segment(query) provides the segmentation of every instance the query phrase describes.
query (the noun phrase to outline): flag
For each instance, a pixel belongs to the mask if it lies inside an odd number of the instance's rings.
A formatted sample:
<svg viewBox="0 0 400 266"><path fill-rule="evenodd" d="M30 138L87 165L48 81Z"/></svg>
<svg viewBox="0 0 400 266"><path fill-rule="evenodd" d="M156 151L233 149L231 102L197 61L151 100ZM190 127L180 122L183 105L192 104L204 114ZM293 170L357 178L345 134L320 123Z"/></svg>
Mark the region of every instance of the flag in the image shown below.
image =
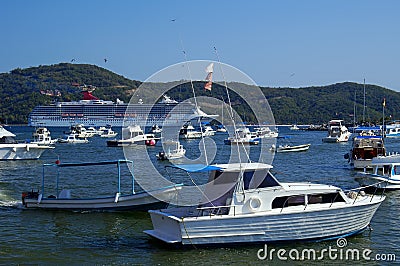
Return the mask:
<svg viewBox="0 0 400 266"><path fill-rule="evenodd" d="M384 98L383 101L382 105L384 106L382 107L386 107L386 98Z"/></svg>
<svg viewBox="0 0 400 266"><path fill-rule="evenodd" d="M212 85L212 79L213 69L214 63L210 63L207 67L205 71L207 72L206 80L207 82L204 87L205 90L211 91Z"/></svg>

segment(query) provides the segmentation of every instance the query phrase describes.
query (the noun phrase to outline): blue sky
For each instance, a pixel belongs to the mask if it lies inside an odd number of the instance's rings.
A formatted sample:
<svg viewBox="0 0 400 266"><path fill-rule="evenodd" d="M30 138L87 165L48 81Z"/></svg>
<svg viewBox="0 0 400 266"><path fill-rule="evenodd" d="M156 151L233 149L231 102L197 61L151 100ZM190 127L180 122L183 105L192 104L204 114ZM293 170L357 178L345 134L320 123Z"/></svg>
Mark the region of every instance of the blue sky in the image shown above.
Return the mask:
<svg viewBox="0 0 400 266"><path fill-rule="evenodd" d="M13 69L68 62L74 57L77 63L95 64L129 78L143 81L156 72L168 66L185 60L182 51L182 43L189 60L217 60L212 47L217 47L222 62L229 64L245 72L260 86L285 87L299 87L324 85L347 81L362 83L365 77L367 84L375 84L400 92L400 15L400 1L392 0L375 1L365 0L346 0L324 1L313 0L251 1L136 1L132 0L106 1L98 0L38 1L0 0L1 45L0 54L0 73L8 72Z"/></svg>

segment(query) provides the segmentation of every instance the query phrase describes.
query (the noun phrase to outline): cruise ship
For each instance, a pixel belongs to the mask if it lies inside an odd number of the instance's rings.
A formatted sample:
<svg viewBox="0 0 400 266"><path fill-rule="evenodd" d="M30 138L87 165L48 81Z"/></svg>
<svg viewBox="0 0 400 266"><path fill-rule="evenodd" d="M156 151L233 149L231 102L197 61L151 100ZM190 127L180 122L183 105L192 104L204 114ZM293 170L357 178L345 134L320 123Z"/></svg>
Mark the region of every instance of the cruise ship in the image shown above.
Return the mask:
<svg viewBox="0 0 400 266"><path fill-rule="evenodd" d="M131 104L125 103L117 99L115 103L111 101L100 100L92 94L93 89L82 89L83 96L83 100L67 102L56 102L52 104L36 106L28 116L28 126L64 127L68 127L74 124L81 124L85 126L104 126L108 125L116 127L120 127L124 125L138 125L142 127L150 127L154 125L162 125L164 126L175 125L180 122L195 120L200 117L202 121L210 121L218 115L209 115L197 108L193 103L187 102L179 103L166 95L164 95L162 100L155 104L146 104L141 101L136 104Z"/></svg>

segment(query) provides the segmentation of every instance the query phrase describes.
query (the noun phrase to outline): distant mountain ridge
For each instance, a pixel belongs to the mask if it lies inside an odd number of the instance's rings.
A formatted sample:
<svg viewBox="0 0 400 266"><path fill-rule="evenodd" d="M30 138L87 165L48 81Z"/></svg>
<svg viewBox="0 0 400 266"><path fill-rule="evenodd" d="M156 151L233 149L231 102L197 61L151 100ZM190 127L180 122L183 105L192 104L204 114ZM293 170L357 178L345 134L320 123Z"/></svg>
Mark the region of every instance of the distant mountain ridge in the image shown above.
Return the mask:
<svg viewBox="0 0 400 266"><path fill-rule="evenodd" d="M131 80L96 65L61 63L53 65L33 67L23 69L17 68L8 73L0 73L0 113L0 123L19 124L27 123L28 115L36 105L50 104L54 100L67 101L82 99L77 85L89 84L98 87L93 94L101 99L114 101L118 98L128 103L134 92L140 85L141 81ZM343 119L349 122L353 122L354 102L356 103L356 119L361 123L363 108L363 84L346 82L325 86L317 86L301 88L276 88L260 87L268 100L275 117L276 124L319 124L326 123L332 119ZM382 120L382 100L386 98L385 119L400 119L400 93L379 86L367 84L366 89L366 109L365 116L366 120L376 122ZM233 95L234 108L249 122L254 122L254 118L243 100ZM172 90L167 94L178 101L191 96L191 89L188 83L180 86L179 90ZM204 92L202 82L195 82L195 89L199 96L204 95L210 96L209 92ZM223 97L224 89L216 85L211 92L214 97ZM58 97L50 96L55 90L62 95Z"/></svg>

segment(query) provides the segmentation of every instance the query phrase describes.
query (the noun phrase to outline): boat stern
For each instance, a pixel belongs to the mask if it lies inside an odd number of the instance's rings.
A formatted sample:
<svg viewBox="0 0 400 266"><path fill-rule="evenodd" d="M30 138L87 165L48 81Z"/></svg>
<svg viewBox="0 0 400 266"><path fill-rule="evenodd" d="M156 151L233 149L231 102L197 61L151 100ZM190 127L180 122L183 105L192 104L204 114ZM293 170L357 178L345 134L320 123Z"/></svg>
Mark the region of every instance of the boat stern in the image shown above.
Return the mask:
<svg viewBox="0 0 400 266"><path fill-rule="evenodd" d="M166 243L173 244L182 243L181 224L179 218L170 215L159 210L150 210L149 212L153 226L153 230L146 230L143 232L149 235Z"/></svg>

